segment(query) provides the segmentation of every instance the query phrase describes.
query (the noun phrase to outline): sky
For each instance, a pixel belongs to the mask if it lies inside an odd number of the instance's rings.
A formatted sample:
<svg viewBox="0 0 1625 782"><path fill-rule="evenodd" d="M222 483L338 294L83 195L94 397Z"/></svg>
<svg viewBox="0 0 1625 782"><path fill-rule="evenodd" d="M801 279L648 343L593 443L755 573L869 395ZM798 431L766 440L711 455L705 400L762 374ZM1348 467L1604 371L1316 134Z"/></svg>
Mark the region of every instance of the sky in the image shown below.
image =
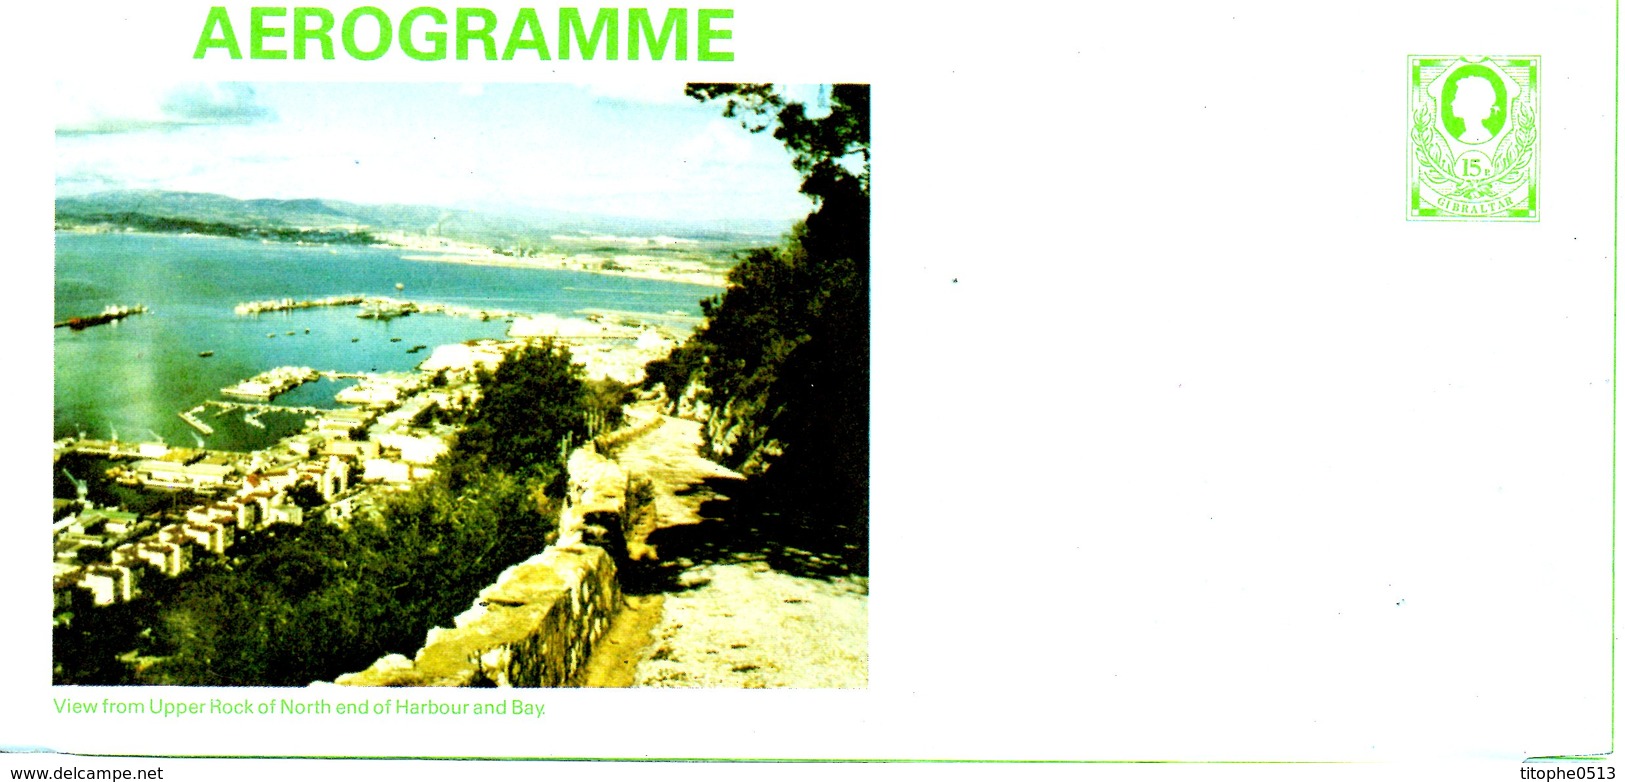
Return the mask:
<svg viewBox="0 0 1625 782"><path fill-rule="evenodd" d="M561 85L557 84L291 83L150 84L107 82L58 84L55 145L57 194L65 196L120 189L155 189L216 193L239 198L327 198L363 203L421 204L485 210L516 208L696 222L781 221L787 226L811 210L784 148L767 133L753 135L721 114L721 107L684 97L681 84ZM807 99L814 114L819 91L816 86L785 88Z"/></svg>

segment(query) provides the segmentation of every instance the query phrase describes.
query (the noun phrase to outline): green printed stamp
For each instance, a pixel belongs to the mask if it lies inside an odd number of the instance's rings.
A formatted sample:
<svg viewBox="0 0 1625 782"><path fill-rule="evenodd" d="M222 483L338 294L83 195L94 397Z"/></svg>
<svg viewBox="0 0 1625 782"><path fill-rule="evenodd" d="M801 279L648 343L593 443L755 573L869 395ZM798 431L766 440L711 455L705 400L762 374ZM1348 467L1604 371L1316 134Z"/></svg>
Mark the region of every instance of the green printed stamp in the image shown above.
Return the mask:
<svg viewBox="0 0 1625 782"><path fill-rule="evenodd" d="M1504 221L1539 220L1536 200L1539 166L1539 119L1538 56L1413 56L1409 58L1408 220Z"/></svg>

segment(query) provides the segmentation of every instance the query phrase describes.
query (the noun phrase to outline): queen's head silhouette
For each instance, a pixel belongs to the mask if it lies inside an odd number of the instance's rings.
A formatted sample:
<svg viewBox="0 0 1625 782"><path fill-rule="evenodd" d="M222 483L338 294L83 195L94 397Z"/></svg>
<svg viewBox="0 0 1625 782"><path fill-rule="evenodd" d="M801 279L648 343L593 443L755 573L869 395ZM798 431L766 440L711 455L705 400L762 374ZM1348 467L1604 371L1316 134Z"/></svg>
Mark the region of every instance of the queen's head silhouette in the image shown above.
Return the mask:
<svg viewBox="0 0 1625 782"><path fill-rule="evenodd" d="M1444 128L1457 140L1467 144L1481 144L1497 137L1505 123L1507 114L1507 89L1499 75L1492 69L1482 65L1470 64L1456 69L1445 81L1439 103Z"/></svg>

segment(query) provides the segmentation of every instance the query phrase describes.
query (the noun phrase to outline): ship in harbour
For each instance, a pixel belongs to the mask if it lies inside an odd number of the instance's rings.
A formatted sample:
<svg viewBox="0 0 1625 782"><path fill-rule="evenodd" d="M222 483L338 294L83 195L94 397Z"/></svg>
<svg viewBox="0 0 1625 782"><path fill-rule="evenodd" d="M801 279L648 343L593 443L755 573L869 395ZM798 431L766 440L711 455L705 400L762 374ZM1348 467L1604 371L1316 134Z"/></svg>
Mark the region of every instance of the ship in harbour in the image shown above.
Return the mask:
<svg viewBox="0 0 1625 782"><path fill-rule="evenodd" d="M370 299L362 305L361 310L357 315L358 318L366 319L387 320L407 315L416 310L415 304L408 302L400 302L382 299Z"/></svg>

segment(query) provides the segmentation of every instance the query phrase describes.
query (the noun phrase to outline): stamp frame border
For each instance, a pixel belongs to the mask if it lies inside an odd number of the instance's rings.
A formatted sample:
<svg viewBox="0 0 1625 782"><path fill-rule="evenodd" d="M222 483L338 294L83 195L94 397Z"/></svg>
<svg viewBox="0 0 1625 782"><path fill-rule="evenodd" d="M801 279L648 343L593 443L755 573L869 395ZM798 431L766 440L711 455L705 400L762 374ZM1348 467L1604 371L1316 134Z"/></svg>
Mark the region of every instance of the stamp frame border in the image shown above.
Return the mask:
<svg viewBox="0 0 1625 782"><path fill-rule="evenodd" d="M1405 156L1405 218L1407 222L1454 222L1477 223L1492 222L1537 223L1541 222L1540 194L1540 173L1542 158L1543 116L1544 100L1542 84L1542 57L1538 54L1508 54L1504 55L1484 55L1487 59L1527 60L1532 71L1535 100L1536 131L1531 166L1533 170L1528 200L1531 206L1521 215L1497 214L1493 216L1475 217L1449 214L1437 209L1422 209L1418 204L1420 195L1416 180L1416 164L1414 148L1407 138ZM1405 127L1411 127L1418 67L1421 60L1460 58L1463 54L1406 54Z"/></svg>

